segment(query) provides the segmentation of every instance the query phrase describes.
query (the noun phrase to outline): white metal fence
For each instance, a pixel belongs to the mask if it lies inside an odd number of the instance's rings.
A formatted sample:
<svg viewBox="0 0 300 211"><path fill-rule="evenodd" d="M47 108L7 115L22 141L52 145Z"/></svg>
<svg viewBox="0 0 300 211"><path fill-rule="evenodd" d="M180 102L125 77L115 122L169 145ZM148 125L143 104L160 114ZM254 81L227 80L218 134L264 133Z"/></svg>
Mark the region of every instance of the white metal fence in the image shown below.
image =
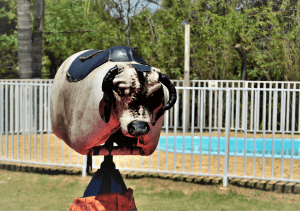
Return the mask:
<svg viewBox="0 0 300 211"><path fill-rule="evenodd" d="M279 109L284 96L280 92L277 98L277 102L273 101L272 89L287 89L300 90L300 82L285 82L253 81L246 81L226 80L222 81L212 80L192 80L189 87L217 88L253 88L248 90L247 90L249 98L247 102L249 115L247 117L249 122L246 129L249 131L254 132L254 113L255 93L253 89L259 88L262 89L268 89L265 96L266 102L266 118L269 119L265 129L268 133L273 131L271 124L272 111L274 102L277 109ZM240 130L245 130L243 123L244 114L245 110L239 109L246 104L245 97L246 90L245 90L237 96L237 92L231 91L232 104L231 107L231 122L230 129L233 130L237 129ZM30 97L29 93L30 91L32 96L37 95L37 102L41 98L43 105L43 116L41 121L44 121L43 128L40 128L40 124L38 124L37 129L40 133L40 130L47 132L47 117L48 103L47 98L51 89L36 88L37 93L35 93L34 89L28 85L27 90L24 96ZM4 82L13 83L23 83L30 84L34 83L39 84L47 84L51 85L53 83L53 79L33 79L5 80L1 79L0 83ZM195 114L194 129L198 131L200 130L200 102L200 91L196 89L195 98ZM262 125L262 113L263 109L261 103L264 98L262 90L258 94L258 101L259 107L256 118L256 127L257 132L263 132L261 125ZM213 106L212 127L214 129L218 129L217 118L219 98L217 93L213 90L212 95ZM285 111L287 117L287 121L285 123L285 132L291 133L291 125L290 121L291 115L291 107L290 100L292 97L289 91L285 97L287 104L287 108ZM300 109L299 99L296 103L295 132L300 132L300 120L298 112ZM182 109L184 101L179 106L179 112L182 115L176 115L178 119L177 129L182 131L183 127L182 123L183 117ZM174 108L171 108L168 123L169 129L174 129ZM209 108L209 95L204 92L204 101L203 108L206 115ZM183 87L183 80L171 80L176 87ZM281 118L278 118L278 123L275 132L281 132L282 126ZM13 112L14 124L14 132L16 132L17 117L16 112ZM207 118L204 118L203 127L205 129L209 129ZM2 87L4 92L9 92L10 84ZM192 108L192 97L190 91L190 105L187 109L190 111ZM191 118L186 118L189 122L187 130L191 130ZM31 124L32 130L34 129L33 116L31 118ZM236 107L237 110L235 111L236 102L240 102L241 107ZM29 123L24 126L26 132L28 131ZM16 95L17 87L11 86ZM29 116L29 108L27 105L26 109L27 113L25 114ZM223 98L223 112L224 113L225 100ZM16 105L17 101L15 101L13 109L17 109ZM222 124L221 129L225 129L224 124ZM21 124L19 131L23 130L22 125ZM10 114L8 114L8 120L10 120ZM37 119L38 123L40 118L38 115ZM165 129L165 122L163 125L163 129ZM23 96L19 96L21 101ZM30 119L26 115L25 119ZM236 118L237 124L234 123ZM10 92L11 95L14 92Z"/></svg>
<svg viewBox="0 0 300 211"><path fill-rule="evenodd" d="M145 166L143 157L135 159L131 158L131 168L123 165L119 169L126 170L180 174L223 177L223 185L227 186L228 177L238 178L281 181L300 182L300 152L299 131L295 121L299 118L298 108L300 97L300 89L252 88L215 88L177 87L178 100L173 109L165 115L166 139L164 144L168 147L159 146L157 151L147 159L149 163ZM188 135L188 129L183 123L181 128L177 126L181 123L179 114L183 114L181 122L186 122L185 110L187 109L183 101L188 93L191 93L191 131ZM169 127L169 118L173 111L174 128ZM267 94L272 96L270 107L267 103ZM197 115L199 115L199 131L196 130L196 123ZM262 124L258 127L258 116L262 116ZM245 102L241 104L240 99L243 94ZM268 117L268 108L271 109L271 118ZM241 131L239 125L247 126ZM216 139L214 148L212 138ZM158 164L153 166L152 159ZM291 116L287 115L289 107ZM252 91L254 95L252 101L251 97ZM285 128L286 126L290 128L288 132ZM204 143L205 135L208 141ZM179 153L173 153L176 148ZM259 101L260 95L264 98ZM172 140L170 145L167 140ZM282 100L278 104L278 98ZM251 108L251 101L254 105ZM196 109L199 103L198 112ZM299 136L295 137L297 132Z"/></svg>
<svg viewBox="0 0 300 211"><path fill-rule="evenodd" d="M280 91L276 101L273 100L274 89L280 89L300 90L300 82L287 82L251 81L237 81L233 80L229 81L218 81L214 80L210 81L206 80L192 80L190 83L190 87L216 88L250 88L239 93L233 89L231 91L231 122L230 129L246 130L254 132L254 117L255 89L266 89L265 97L263 91L259 91L257 97L259 108L256 114L256 132L263 132L262 125L263 107L262 103L263 99L266 99L266 117L268 120L265 130L267 132L272 132L273 130L271 123L272 113L274 103L277 109L280 109L280 104L285 100L287 103L287 107L284 111L287 118L284 129L286 133L291 133L292 130L290 120L292 116L291 92L288 92L284 97ZM217 106L219 103L218 93L214 90L211 94L211 96L205 92L203 98L204 100L203 105L204 113L207 117L203 119L203 129L209 129L207 120L209 115L208 111L210 106L208 103L211 97L213 108L212 123L211 127L214 129L218 129L218 117L219 107ZM196 90L195 97L195 114L194 129L198 131L200 130L200 106L200 90ZM296 102L295 132L300 133L300 117L299 113L300 107L299 98ZM183 126L182 122L184 113L182 111L184 100L179 107L179 112L181 115L177 116L178 120L177 128L182 130ZM174 128L174 108L171 108L169 118L169 128ZM241 107L245 107L247 102L248 108L248 112L247 119L248 123L246 129L243 124L245 116L244 114L245 110L241 110ZM282 122L281 118L278 118L278 123L275 128L275 132L282 132ZM182 87L183 80L171 80L176 87ZM192 108L192 97L190 91L190 103L188 109L190 112ZM225 103L225 97L219 108L223 108L222 112L225 113L224 107ZM191 116L190 115L188 127L189 131L192 126ZM245 100L246 92L248 92L248 101ZM225 125L221 124L221 129L225 129ZM277 116L281 111L277 110ZM241 105L236 107L237 102ZM234 124L236 120L238 124ZM164 124L162 128L166 128Z"/></svg>
<svg viewBox="0 0 300 211"><path fill-rule="evenodd" d="M173 81L177 90L178 100L173 108L166 113L164 124L166 147L159 145L157 150L149 157L135 156L114 156L114 160L119 170L127 170L138 171L223 177L223 185L227 186L227 177L300 182L299 135L300 117L299 119L300 94L299 83L227 81L192 81L192 87L181 87L181 81ZM86 158L72 150L54 135L51 128L49 105L50 88L53 81L41 83L21 81L7 82L0 82L0 161L11 161L49 165L82 167L85 176ZM99 168L103 156L93 158L93 168ZM184 115L187 108L189 109L190 117L189 125L184 124L188 118ZM184 101L186 95L190 95L190 103L188 107ZM250 139L254 141L248 143ZM163 143L162 139L159 144ZM185 145L189 145L187 149Z"/></svg>
<svg viewBox="0 0 300 211"><path fill-rule="evenodd" d="M34 115L35 110L38 114L37 118L35 118L37 122L37 132L47 132L49 127L51 129L50 121L48 118L49 106L50 102L49 98L50 94L50 90L53 80L51 79L33 79L5 80L1 79L0 82L0 100L3 104L2 111L8 113L5 113L5 118L0 121L0 129L7 130L11 133L23 132L27 133L35 129ZM31 98L33 100L32 107L28 106ZM23 125L23 118L28 121ZM30 108L34 112L30 113ZM37 84L34 87L33 84ZM31 128L28 126L31 125Z"/></svg>
<svg viewBox="0 0 300 211"><path fill-rule="evenodd" d="M25 80L21 82L0 82L0 160L7 161L13 161L25 163L72 167L82 167L83 176L85 176L86 156L80 155L66 145L53 134L50 118L50 101L51 83L33 83L37 81L26 82Z"/></svg>

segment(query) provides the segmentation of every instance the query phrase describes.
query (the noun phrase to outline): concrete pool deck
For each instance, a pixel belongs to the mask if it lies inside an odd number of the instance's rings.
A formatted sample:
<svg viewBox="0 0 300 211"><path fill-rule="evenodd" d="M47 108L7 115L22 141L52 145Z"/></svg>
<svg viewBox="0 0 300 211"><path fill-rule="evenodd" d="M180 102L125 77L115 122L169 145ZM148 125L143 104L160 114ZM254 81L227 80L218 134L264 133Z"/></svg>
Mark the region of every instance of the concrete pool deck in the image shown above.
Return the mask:
<svg viewBox="0 0 300 211"><path fill-rule="evenodd" d="M237 137L242 138L246 137L245 136L245 133L243 132L237 132ZM254 138L254 133L252 132L247 132L247 137L250 138ZM212 137L218 137L218 131L212 131L211 133ZM272 133L266 133L265 136L265 138L271 138L273 137ZM263 133L258 133L257 131L256 136L258 138L263 138ZM275 138L282 138L282 133L276 133L275 136ZM284 133L284 138L291 138L291 134L290 133L286 133L285 135ZM225 137L225 132L221 130L220 135L221 137ZM231 131L230 133L230 137L235 137L235 132ZM202 135L205 136L209 136L209 132L203 132ZM294 138L299 138L300 140L300 134L294 134ZM181 132L177 132L176 134L177 136L181 136L184 134ZM195 131L194 136L200 136L200 132L196 132ZM186 132L185 135L187 136L191 136L191 132ZM170 136L172 136L175 134L172 132L167 134ZM166 135L166 132L161 132L161 135L164 136Z"/></svg>

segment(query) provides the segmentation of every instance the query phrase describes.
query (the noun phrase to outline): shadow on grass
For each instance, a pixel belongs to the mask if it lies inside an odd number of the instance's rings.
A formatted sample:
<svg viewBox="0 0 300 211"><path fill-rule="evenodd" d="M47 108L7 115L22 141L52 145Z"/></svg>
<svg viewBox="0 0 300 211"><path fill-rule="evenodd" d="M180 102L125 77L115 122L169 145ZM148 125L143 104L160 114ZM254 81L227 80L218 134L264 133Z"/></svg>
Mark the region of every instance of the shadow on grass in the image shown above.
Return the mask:
<svg viewBox="0 0 300 211"><path fill-rule="evenodd" d="M47 167L49 166L34 165L18 163L13 163L1 162L0 160L0 169L3 169L11 171L20 172L35 173L53 175L82 175L82 169L80 168L60 167L52 166ZM91 172L87 175L93 175L94 173L95 172Z"/></svg>

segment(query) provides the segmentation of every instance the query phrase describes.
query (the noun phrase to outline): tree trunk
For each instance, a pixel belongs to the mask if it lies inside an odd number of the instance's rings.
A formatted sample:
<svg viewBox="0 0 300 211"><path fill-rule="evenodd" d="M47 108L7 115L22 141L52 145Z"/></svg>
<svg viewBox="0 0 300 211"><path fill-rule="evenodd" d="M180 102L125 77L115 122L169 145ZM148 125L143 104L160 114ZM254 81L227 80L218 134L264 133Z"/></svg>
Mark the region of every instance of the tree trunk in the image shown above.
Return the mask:
<svg viewBox="0 0 300 211"><path fill-rule="evenodd" d="M17 5L17 11L18 33L18 57L19 75L20 79L23 79L32 78L33 74L32 67L32 42L31 29L30 8L30 0L18 0Z"/></svg>
<svg viewBox="0 0 300 211"><path fill-rule="evenodd" d="M238 53L241 58L242 62L241 69L241 80L246 80L247 78L247 62L246 53L243 49L241 45L242 44L236 44L235 49Z"/></svg>
<svg viewBox="0 0 300 211"><path fill-rule="evenodd" d="M45 1L43 0L35 0L34 3L34 8L33 13L34 17L33 32L33 73L32 78L41 78L41 74L42 64L41 66L42 60L42 33L44 24L45 6Z"/></svg>
<svg viewBox="0 0 300 211"><path fill-rule="evenodd" d="M246 53L243 49L241 45L242 44L236 44L235 49L238 53L242 61L241 68L241 80L245 81L244 82L242 87L240 88L247 88L246 84L247 74L247 62ZM244 108L245 105L247 107L245 99L246 101L245 95L247 91L245 90L241 92L240 101L240 103L244 106L242 107ZM242 127L244 130L246 126L247 128L247 123L245 126L244 124L244 120L242 122ZM243 119L244 117L244 109L243 110L242 115Z"/></svg>
<svg viewBox="0 0 300 211"><path fill-rule="evenodd" d="M130 46L131 44L131 21L133 20L128 19L128 23L127 27L125 24L124 29L124 33L126 37L126 46L128 47L132 47Z"/></svg>
<svg viewBox="0 0 300 211"><path fill-rule="evenodd" d="M125 31L126 41L126 46L129 47L130 47L130 28L127 28L129 29Z"/></svg>
<svg viewBox="0 0 300 211"><path fill-rule="evenodd" d="M54 79L55 76L57 71L56 59L53 53L53 52L50 51L50 50L46 50L44 51L45 55L47 55L51 63L50 68L50 75L51 73L50 78L53 79Z"/></svg>

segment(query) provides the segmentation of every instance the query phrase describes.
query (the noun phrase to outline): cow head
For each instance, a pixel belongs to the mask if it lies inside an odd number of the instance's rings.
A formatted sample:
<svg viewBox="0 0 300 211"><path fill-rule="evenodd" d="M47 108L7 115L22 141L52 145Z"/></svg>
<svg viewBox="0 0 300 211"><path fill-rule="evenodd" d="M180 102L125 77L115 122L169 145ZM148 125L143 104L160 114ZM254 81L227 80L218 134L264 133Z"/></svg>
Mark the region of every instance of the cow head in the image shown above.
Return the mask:
<svg viewBox="0 0 300 211"><path fill-rule="evenodd" d="M147 134L150 129L150 125L154 126L157 120L163 115L164 111L170 109L176 101L176 91L170 80L157 69L147 66L148 71L142 71L136 68L130 63L120 63L109 70L103 80L102 88L104 95L99 107L101 117L105 123L109 122L112 109L113 107L119 121L122 132L125 136L134 137L138 137ZM164 104L164 99L163 88L161 84L165 85L169 91L169 100L165 106Z"/></svg>

